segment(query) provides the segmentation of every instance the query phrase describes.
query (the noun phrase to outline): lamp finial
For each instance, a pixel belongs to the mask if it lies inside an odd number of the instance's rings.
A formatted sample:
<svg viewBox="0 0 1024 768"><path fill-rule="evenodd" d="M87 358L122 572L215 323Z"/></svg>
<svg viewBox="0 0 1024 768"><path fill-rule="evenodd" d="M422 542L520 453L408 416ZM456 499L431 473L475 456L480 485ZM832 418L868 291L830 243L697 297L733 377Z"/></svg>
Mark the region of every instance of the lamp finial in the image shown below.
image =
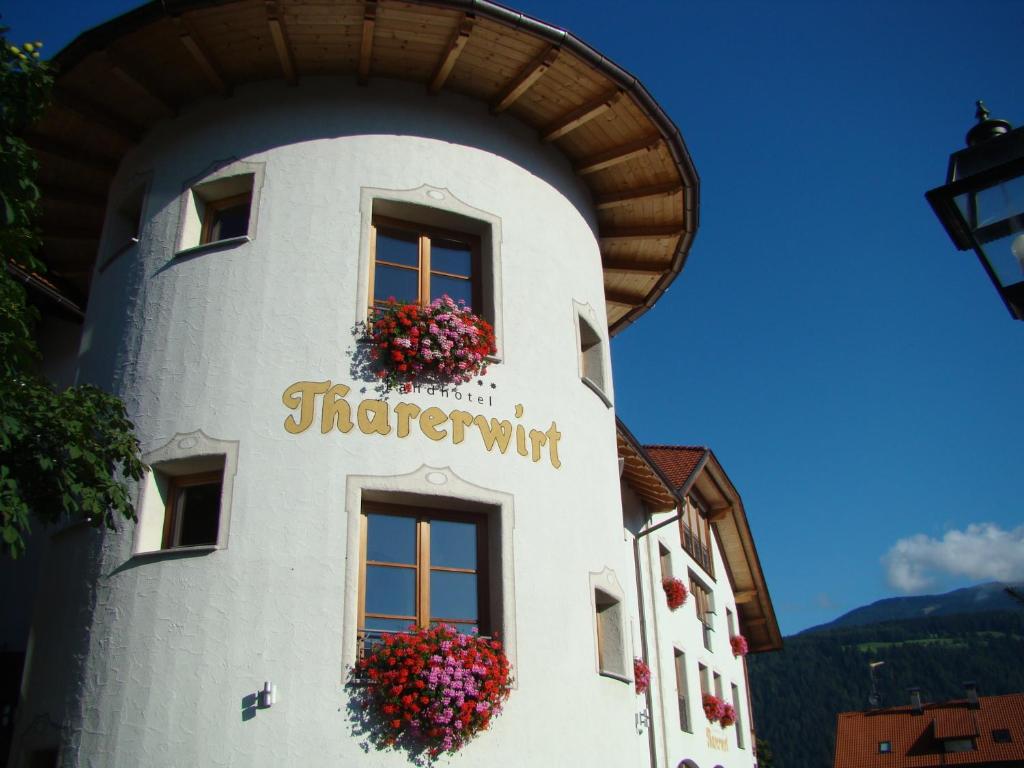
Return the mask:
<svg viewBox="0 0 1024 768"><path fill-rule="evenodd" d="M971 147L1007 133L1012 129L1010 123L1004 120L990 118L990 113L983 101L979 99L976 103L976 110L975 117L979 122L970 129L966 136L967 145Z"/></svg>

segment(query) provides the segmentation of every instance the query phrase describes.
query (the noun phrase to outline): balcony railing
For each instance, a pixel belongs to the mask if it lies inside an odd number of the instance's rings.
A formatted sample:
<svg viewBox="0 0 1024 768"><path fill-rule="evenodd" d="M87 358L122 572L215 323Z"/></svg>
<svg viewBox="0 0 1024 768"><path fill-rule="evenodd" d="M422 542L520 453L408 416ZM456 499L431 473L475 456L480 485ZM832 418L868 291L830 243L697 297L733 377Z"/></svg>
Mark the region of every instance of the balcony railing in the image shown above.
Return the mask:
<svg viewBox="0 0 1024 768"><path fill-rule="evenodd" d="M699 540L698 536L695 535L688 525L683 523L683 545L688 554L709 574L713 574L713 562L710 549Z"/></svg>

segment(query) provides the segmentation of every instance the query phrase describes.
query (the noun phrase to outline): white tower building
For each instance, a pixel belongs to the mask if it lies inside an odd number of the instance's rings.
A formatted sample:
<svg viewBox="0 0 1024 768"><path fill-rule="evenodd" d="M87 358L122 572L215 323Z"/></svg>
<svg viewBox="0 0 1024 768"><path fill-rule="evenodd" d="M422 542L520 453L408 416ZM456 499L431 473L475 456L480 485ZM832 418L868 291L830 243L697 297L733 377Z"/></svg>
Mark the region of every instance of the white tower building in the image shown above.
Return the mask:
<svg viewBox="0 0 1024 768"><path fill-rule="evenodd" d="M616 425L608 339L648 309L680 271L696 228L698 179L678 131L637 80L569 33L483 0L420 2L336 0L167 0L148 4L81 36L61 53L55 105L31 137L43 163L45 252L52 288L85 310L79 323L66 308L45 327L54 363L124 398L151 470L137 490L139 521L110 534L75 525L51 536L42 570L10 766L397 766L409 763L402 752L365 750L350 727L345 679L368 635L443 620L503 638L516 684L500 720L450 760L461 765L751 765L752 739L729 745L666 731L674 685L670 645L658 646L658 710L633 691L633 670L659 589L648 573L638 581L631 534L686 507L687 496ZM497 350L486 376L467 384L380 395L360 364L357 325L387 296L426 303L443 294L465 299L496 328ZM726 557L711 527L706 540L740 622L730 563L751 562L758 578L745 594L767 632L761 648L776 647L778 632L756 558ZM266 680L277 688L276 704L257 709L253 696ZM722 655L734 685L746 691L745 668ZM620 480L620 455L633 466Z"/></svg>

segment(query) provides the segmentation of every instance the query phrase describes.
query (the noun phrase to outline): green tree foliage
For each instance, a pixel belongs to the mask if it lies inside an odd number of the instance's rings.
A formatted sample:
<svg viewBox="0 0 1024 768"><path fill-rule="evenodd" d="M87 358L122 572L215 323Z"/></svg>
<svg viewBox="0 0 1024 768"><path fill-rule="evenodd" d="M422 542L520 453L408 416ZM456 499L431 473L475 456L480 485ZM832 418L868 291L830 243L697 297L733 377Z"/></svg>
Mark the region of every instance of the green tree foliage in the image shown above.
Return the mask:
<svg viewBox="0 0 1024 768"><path fill-rule="evenodd" d="M875 672L883 707L909 705L908 687L920 687L926 703L964 697L963 681L977 681L982 696L1024 691L1024 611L963 614L817 631L786 638L783 652L748 656L757 733L772 745L775 764L784 768L830 768L833 762L836 716L839 712L866 710L871 689L868 662L885 661Z"/></svg>
<svg viewBox="0 0 1024 768"><path fill-rule="evenodd" d="M38 372L39 351L32 335L38 312L28 303L25 289L8 274L7 265L14 262L24 270L41 273L44 267L34 255L40 241L36 228L40 194L35 182L37 159L21 137L45 108L53 80L46 65L39 60L39 42L16 46L8 44L0 28L0 249L4 262L0 272L0 500L0 554L16 558L23 550L33 519L45 525L78 518L113 529L118 517L134 519L135 511L122 479L140 480L144 469L134 431L120 400L92 386L81 385L58 392Z"/></svg>

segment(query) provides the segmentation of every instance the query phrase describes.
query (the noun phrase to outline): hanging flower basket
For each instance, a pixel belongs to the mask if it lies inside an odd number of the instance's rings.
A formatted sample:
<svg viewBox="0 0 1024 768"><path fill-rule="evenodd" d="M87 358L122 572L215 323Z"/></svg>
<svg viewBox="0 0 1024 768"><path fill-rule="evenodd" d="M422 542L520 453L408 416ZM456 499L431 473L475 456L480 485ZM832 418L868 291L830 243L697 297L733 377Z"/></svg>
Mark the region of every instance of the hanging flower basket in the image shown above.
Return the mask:
<svg viewBox="0 0 1024 768"><path fill-rule="evenodd" d="M650 668L642 659L634 658L634 678L635 688L637 695L643 695L647 690L650 684Z"/></svg>
<svg viewBox="0 0 1024 768"><path fill-rule="evenodd" d="M749 647L746 638L740 634L730 637L730 643L734 657L742 657L748 654Z"/></svg>
<svg viewBox="0 0 1024 768"><path fill-rule="evenodd" d="M728 727L734 725L737 719L737 714L733 705L729 703L725 703L723 706L723 710L718 723L723 727Z"/></svg>
<svg viewBox="0 0 1024 768"><path fill-rule="evenodd" d="M399 303L391 299L386 306L376 308L372 318L356 327L362 341L369 345L370 364L374 374L383 384L386 390L399 389L407 393L416 382L443 384L463 384L486 374L488 356L496 353L494 330L485 319L475 314L462 302L457 303L445 294L425 307L412 303Z"/></svg>
<svg viewBox="0 0 1024 768"><path fill-rule="evenodd" d="M681 580L674 578L663 579L662 584L670 610L675 611L686 602L688 595L687 589Z"/></svg>
<svg viewBox="0 0 1024 768"><path fill-rule="evenodd" d="M420 756L425 751L431 761L443 753L454 753L481 731L486 730L494 717L500 713L511 687L510 666L499 641L460 633L450 626L441 624L429 629L410 628L408 632L384 636L381 644L374 647L355 665L348 687L371 723L370 740L377 748L403 747Z"/></svg>
<svg viewBox="0 0 1024 768"><path fill-rule="evenodd" d="M714 695L710 694L704 694L702 701L704 712L709 722L719 722L725 714L726 703L721 699Z"/></svg>

